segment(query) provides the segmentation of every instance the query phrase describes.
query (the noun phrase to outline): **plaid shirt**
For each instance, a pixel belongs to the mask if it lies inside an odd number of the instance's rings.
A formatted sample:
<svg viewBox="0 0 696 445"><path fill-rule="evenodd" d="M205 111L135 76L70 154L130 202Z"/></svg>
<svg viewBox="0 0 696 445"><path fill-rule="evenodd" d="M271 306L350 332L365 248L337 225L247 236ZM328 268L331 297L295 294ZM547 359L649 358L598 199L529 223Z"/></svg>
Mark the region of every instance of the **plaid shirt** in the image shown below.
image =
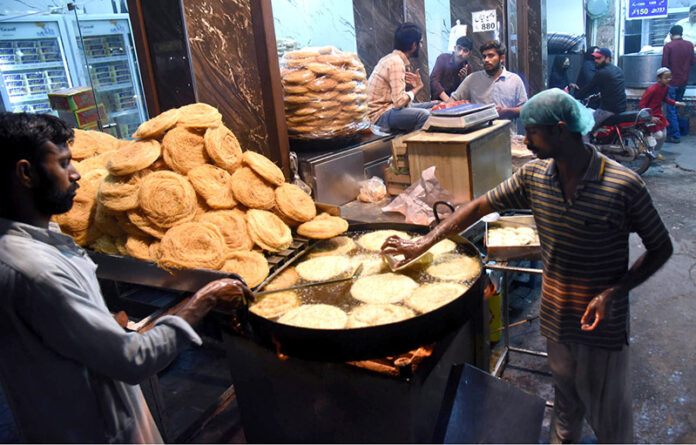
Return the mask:
<svg viewBox="0 0 696 445"><path fill-rule="evenodd" d="M413 92L406 92L405 74L406 68L410 63L404 53L398 50L394 51L380 59L369 78L367 87L368 103L368 116L372 124L376 123L379 118L387 111L393 108L401 109L408 106L414 97Z"/></svg>

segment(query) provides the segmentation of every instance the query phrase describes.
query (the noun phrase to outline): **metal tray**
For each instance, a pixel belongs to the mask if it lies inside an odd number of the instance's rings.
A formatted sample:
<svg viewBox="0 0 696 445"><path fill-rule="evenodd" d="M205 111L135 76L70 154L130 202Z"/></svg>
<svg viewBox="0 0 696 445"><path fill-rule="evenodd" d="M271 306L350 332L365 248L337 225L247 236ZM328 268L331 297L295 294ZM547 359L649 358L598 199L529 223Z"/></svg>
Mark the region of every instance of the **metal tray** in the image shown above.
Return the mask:
<svg viewBox="0 0 696 445"><path fill-rule="evenodd" d="M485 243L487 250L487 256L489 260L537 260L541 259L541 248L539 243L525 245L517 245L495 246L488 243L489 228L512 226L520 224L527 226L532 226L536 232L536 227L533 215L520 215L518 216L511 216L501 217L498 221L486 223L485 238Z"/></svg>

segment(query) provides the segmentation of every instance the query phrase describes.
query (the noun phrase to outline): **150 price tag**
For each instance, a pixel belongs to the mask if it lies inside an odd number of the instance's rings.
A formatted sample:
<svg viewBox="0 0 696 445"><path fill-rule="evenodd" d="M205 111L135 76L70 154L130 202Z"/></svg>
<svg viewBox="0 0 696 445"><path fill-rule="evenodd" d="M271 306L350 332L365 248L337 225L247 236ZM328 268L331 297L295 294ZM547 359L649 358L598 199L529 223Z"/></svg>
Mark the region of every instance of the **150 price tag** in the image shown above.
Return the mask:
<svg viewBox="0 0 696 445"><path fill-rule="evenodd" d="M473 32L495 31L497 28L497 17L496 10L484 10L482 11L472 12L472 26Z"/></svg>
<svg viewBox="0 0 696 445"><path fill-rule="evenodd" d="M667 17L668 11L668 0L627 0L627 19L631 20L661 17Z"/></svg>

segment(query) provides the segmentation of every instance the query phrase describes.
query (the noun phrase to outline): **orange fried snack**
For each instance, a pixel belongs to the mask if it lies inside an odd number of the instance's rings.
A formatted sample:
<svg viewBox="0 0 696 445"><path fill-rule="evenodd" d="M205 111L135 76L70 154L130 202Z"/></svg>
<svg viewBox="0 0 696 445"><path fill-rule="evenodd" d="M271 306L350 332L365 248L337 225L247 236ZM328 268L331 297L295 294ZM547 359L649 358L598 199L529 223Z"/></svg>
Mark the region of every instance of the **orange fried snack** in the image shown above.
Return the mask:
<svg viewBox="0 0 696 445"><path fill-rule="evenodd" d="M284 183L285 179L281 169L277 166L268 158L260 154L253 151L247 150L243 155L244 163L271 184L278 186Z"/></svg>
<svg viewBox="0 0 696 445"><path fill-rule="evenodd" d="M184 127L176 127L166 133L162 142L162 149L164 161L170 168L178 173L185 175L193 168L208 163L209 159L205 149L204 137L198 131Z"/></svg>
<svg viewBox="0 0 696 445"><path fill-rule="evenodd" d="M221 210L204 213L197 218L195 221L209 223L218 227L224 239L228 254L235 251L247 251L251 250L254 244L248 232L247 225L244 213L236 209L232 210Z"/></svg>
<svg viewBox="0 0 696 445"><path fill-rule="evenodd" d="M110 134L104 132L98 131L89 131L90 135L95 142L95 150L97 154L100 154L119 149L121 141Z"/></svg>
<svg viewBox="0 0 696 445"><path fill-rule="evenodd" d="M114 237L120 236L124 234L124 230L122 229L116 216L100 203L98 201L96 208L94 218L94 224L98 230L107 235Z"/></svg>
<svg viewBox="0 0 696 445"><path fill-rule="evenodd" d="M148 171L141 171L132 175L122 176L117 176L109 175L104 179L99 188L98 195L98 199L100 203L110 210L116 212L129 210L138 207L139 203L139 190L142 178L148 174Z"/></svg>
<svg viewBox="0 0 696 445"><path fill-rule="evenodd" d="M180 114L179 109L175 108L166 111L151 119L140 124L136 131L132 136L134 139L158 138L171 128L178 122Z"/></svg>
<svg viewBox="0 0 696 445"><path fill-rule="evenodd" d="M214 209L228 209L234 207L237 203L232 192L232 177L226 170L209 164L205 164L194 168L189 171L187 176L197 193L205 199L207 205Z"/></svg>
<svg viewBox="0 0 696 445"><path fill-rule="evenodd" d="M292 235L289 227L273 213L262 210L251 209L247 213L247 222L250 236L255 243L263 249L272 252L279 252L288 248L292 242Z"/></svg>
<svg viewBox="0 0 696 445"><path fill-rule="evenodd" d="M117 150L110 158L107 163L107 168L111 174L119 176L131 174L144 169L153 164L161 156L161 148L159 142L155 140L147 140L145 141L133 141Z"/></svg>
<svg viewBox="0 0 696 445"><path fill-rule="evenodd" d="M206 129L204 137L204 142L206 151L215 164L229 172L232 173L242 165L242 149L235 135L224 125L219 126Z"/></svg>
<svg viewBox="0 0 696 445"><path fill-rule="evenodd" d="M276 204L280 212L289 219L300 222L305 222L313 219L316 215L316 208L312 198L296 185L288 183L285 183L275 189L275 196Z"/></svg>
<svg viewBox="0 0 696 445"><path fill-rule="evenodd" d="M300 277L294 267L290 267L292 268L288 268L275 277L267 286L265 286L264 290L271 290L280 289L296 285Z"/></svg>
<svg viewBox="0 0 696 445"><path fill-rule="evenodd" d="M303 236L314 239L327 239L341 234L348 230L348 222L342 218L333 216L326 213L322 213L313 219L300 225L297 229L297 233Z"/></svg>
<svg viewBox="0 0 696 445"><path fill-rule="evenodd" d="M161 241L159 247L159 256L158 261L160 265L166 268L202 268L218 270L225 262L224 247L224 240L219 230L211 224L194 222L188 222L176 226L169 229Z"/></svg>
<svg viewBox="0 0 696 445"><path fill-rule="evenodd" d="M196 216L196 192L185 177L171 171L159 171L148 174L142 181L139 192L139 198L140 206L147 218L156 225L163 228L168 228L180 223L190 221Z"/></svg>
<svg viewBox="0 0 696 445"><path fill-rule="evenodd" d="M193 103L179 108L179 118L177 124L184 127L197 128L205 128L218 126L222 124L222 117L216 108L204 103Z"/></svg>
<svg viewBox="0 0 696 445"><path fill-rule="evenodd" d="M68 144L68 148L70 149L73 160L80 160L88 158L96 154L98 144L96 140L89 131L74 129L74 138L72 142Z"/></svg>
<svg viewBox="0 0 696 445"><path fill-rule="evenodd" d="M100 169L106 169L106 164L116 151L117 150L110 150L83 160L76 163L75 166L79 173L83 175L90 171Z"/></svg>
<svg viewBox="0 0 696 445"><path fill-rule="evenodd" d="M129 236L126 241L125 247L129 255L135 258L147 261L151 261L152 259L149 252L149 245L151 242L151 238L139 237L133 236Z"/></svg>
<svg viewBox="0 0 696 445"><path fill-rule="evenodd" d="M127 216L130 223L139 229L143 233L151 236L157 239L161 239L167 231L167 229L158 226L144 216L142 210L138 209L133 209L127 212ZM136 236L137 235L128 233L132 236Z"/></svg>
<svg viewBox="0 0 696 445"><path fill-rule="evenodd" d="M261 253L250 251L248 252L234 252L228 255L227 259L220 270L224 272L238 274L246 283L248 287L252 288L257 286L269 275L269 266L267 260Z"/></svg>
<svg viewBox="0 0 696 445"><path fill-rule="evenodd" d="M261 177L248 167L242 167L233 173L232 178L232 189L235 199L239 202L250 208L270 209L274 206L275 198L273 187L270 185Z"/></svg>

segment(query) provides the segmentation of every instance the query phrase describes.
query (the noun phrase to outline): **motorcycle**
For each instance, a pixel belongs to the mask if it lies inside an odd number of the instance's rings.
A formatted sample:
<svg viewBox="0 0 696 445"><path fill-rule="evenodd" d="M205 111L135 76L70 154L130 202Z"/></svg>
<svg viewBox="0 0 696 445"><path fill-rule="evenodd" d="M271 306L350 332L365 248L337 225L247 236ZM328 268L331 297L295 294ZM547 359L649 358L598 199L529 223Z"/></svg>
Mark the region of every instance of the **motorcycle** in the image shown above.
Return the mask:
<svg viewBox="0 0 696 445"><path fill-rule="evenodd" d="M612 115L601 123L600 127L593 131L590 137L590 143L596 146L599 151L610 158L613 159L639 174L643 174L649 167L653 159L658 158L654 150L657 143L650 130L656 125L652 123L652 112L648 107L637 111L628 111ZM586 106L592 100L600 97L600 92L589 96L580 102Z"/></svg>

